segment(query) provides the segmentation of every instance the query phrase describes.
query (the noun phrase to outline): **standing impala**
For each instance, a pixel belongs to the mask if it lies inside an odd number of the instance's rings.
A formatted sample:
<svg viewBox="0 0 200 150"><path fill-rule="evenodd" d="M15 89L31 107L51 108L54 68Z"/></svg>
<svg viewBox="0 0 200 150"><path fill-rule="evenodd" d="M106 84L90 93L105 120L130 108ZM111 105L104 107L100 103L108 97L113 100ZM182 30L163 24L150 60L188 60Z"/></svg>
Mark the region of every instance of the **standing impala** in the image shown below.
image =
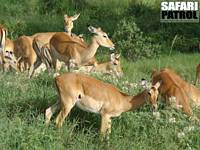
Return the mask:
<svg viewBox="0 0 200 150"><path fill-rule="evenodd" d="M29 72L29 77L31 77L34 73L35 69L39 67L41 64L40 57L40 53L37 53L37 49L34 49L33 46L33 40L36 39L42 43L43 45L49 42L51 38L56 32L48 32L44 33L37 33L31 36L22 36L18 38L15 42L16 47L15 49L15 53L18 59L20 56L22 57L20 61L21 65L23 63L25 63L26 69L30 69ZM66 33L70 35L71 37L71 31L73 27L73 21L77 20L80 14L76 14L78 15L70 16L64 15L64 22ZM76 36L73 37L76 38Z"/></svg>
<svg viewBox="0 0 200 150"><path fill-rule="evenodd" d="M108 134L111 130L111 118L116 117L121 115L121 113L129 111L137 108L141 106L145 103L148 98L156 98L157 94L154 90L149 93L149 90L145 90L135 96L130 96L120 91L115 87L111 84L105 83L92 77L83 74L71 73L67 73L56 77L55 82L59 96L59 100L53 105L47 109L46 108L45 115L46 123L50 123L49 122L52 116L56 111L60 111L56 119L56 126L61 127L64 120L71 110L75 105L83 110L91 112L101 114L101 124L100 133L104 135L108 132ZM154 93L156 94L154 97Z"/></svg>
<svg viewBox="0 0 200 150"><path fill-rule="evenodd" d="M8 38L7 37L7 30L3 27L1 27L0 30L0 52L1 58L0 56L0 61L3 71L7 71L8 69L15 68L13 69L18 70L17 66L17 62L16 57L15 57L13 52L14 50L14 44L12 40Z"/></svg>
<svg viewBox="0 0 200 150"><path fill-rule="evenodd" d="M73 66L70 60L74 60L75 65L79 67L89 62L94 56L95 55L98 48L100 46L108 47L109 48L114 49L114 45L112 41L108 38L107 34L100 29L101 28L97 28L90 26L88 28L90 32L94 34L94 35L90 44L88 45L84 44L86 43L76 41L66 33L57 33L51 38L50 43L51 55L53 63L53 67L57 72L56 67L57 69L57 60L62 61L68 66L68 70L70 70L70 66Z"/></svg>

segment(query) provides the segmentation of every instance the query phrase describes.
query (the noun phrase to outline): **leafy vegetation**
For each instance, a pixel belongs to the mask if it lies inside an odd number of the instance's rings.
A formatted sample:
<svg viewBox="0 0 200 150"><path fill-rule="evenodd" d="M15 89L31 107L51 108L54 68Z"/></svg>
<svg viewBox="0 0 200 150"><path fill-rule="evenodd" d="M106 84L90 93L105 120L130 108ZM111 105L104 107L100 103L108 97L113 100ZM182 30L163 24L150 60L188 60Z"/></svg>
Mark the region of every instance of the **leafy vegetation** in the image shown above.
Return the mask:
<svg viewBox="0 0 200 150"><path fill-rule="evenodd" d="M160 51L160 45L156 44L158 43L153 43L152 38L144 36L143 32L141 32L134 21L134 18L129 18L129 20L123 20L119 23L113 36L114 40L117 41L116 44L119 48L124 56L128 59L131 60L136 60L134 61L144 58L148 58L157 56Z"/></svg>

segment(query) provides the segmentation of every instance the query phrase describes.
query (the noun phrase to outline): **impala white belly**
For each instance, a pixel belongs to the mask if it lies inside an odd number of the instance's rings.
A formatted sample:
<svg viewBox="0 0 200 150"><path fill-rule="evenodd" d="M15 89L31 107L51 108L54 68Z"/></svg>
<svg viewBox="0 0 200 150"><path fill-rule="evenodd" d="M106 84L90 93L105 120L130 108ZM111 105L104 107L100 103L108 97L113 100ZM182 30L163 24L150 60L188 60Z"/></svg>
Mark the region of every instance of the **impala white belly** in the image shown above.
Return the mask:
<svg viewBox="0 0 200 150"><path fill-rule="evenodd" d="M99 113L103 105L102 101L100 101L96 100L91 97L87 96L82 97L81 99L76 102L76 106L77 106L81 109L85 111L95 113Z"/></svg>

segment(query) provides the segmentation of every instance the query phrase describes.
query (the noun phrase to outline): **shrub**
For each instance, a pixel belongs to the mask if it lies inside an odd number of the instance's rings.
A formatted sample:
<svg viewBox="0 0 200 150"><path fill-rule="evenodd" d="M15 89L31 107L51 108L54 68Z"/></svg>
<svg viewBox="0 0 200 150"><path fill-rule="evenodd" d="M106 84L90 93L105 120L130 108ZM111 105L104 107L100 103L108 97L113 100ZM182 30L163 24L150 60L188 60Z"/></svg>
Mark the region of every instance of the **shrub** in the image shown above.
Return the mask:
<svg viewBox="0 0 200 150"><path fill-rule="evenodd" d="M181 52L193 52L198 50L199 48L199 40L198 38L194 38L193 36L193 38L182 36L178 36L177 39L174 44L174 49Z"/></svg>
<svg viewBox="0 0 200 150"><path fill-rule="evenodd" d="M144 36L143 32L140 30L134 21L134 18L129 19L129 20L122 19L124 20L120 21L114 34L113 37L116 42L117 46L123 55L125 57L130 60L135 60L144 58L148 58L159 55L160 47L158 44L154 43L152 39L150 37Z"/></svg>

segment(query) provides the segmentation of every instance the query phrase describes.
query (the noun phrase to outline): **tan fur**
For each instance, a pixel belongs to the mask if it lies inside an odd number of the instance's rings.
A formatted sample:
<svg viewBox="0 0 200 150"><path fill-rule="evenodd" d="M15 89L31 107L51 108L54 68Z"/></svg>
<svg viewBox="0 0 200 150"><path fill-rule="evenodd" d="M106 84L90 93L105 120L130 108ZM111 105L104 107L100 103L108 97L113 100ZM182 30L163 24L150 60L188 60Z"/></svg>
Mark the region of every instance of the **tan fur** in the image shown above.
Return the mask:
<svg viewBox="0 0 200 150"><path fill-rule="evenodd" d="M73 16L68 16L66 13L64 16L64 24L65 32L67 32L70 36L71 34L71 32L73 28L73 21L77 20L80 15L80 14L80 13Z"/></svg>
<svg viewBox="0 0 200 150"><path fill-rule="evenodd" d="M44 44L39 41L39 40L35 38L33 41L33 48L34 48L37 55L40 59L39 61L43 62L48 70L50 70L51 67L52 69L52 63L51 50L50 48L49 43ZM94 56L89 62L84 65L92 65L97 64L97 60L95 58ZM56 70L60 70L60 69L64 63L63 63L59 61L57 61L57 65L56 68L57 66ZM79 40L81 39L74 39L76 42L76 40L80 42L84 42L85 41L80 40L82 41Z"/></svg>
<svg viewBox="0 0 200 150"><path fill-rule="evenodd" d="M51 39L54 34L58 33L60 32L48 32L46 33L37 33L32 36L31 37L33 41L32 40L33 46L33 47L38 57L36 62L31 66L29 74L29 78L30 77L34 75L35 68L36 69L40 66L42 62L46 62L46 60L40 60L43 59L40 53L42 50L40 49L47 50L46 44L49 44L50 39ZM76 14L78 15L70 16L64 15L64 18L65 32L66 30L65 34L67 34L75 40L75 41L84 42L82 35L78 36L77 36L71 32L73 28L73 21L77 20L80 14ZM60 66L62 65L60 64L59 64ZM44 47L42 46L45 45ZM48 67L47 65L46 67ZM41 46L38 46L39 45Z"/></svg>
<svg viewBox="0 0 200 150"><path fill-rule="evenodd" d="M84 66L80 67L78 71L80 71L88 73L93 72L97 72L105 74L109 74L117 77L121 77L123 74L123 73L121 65L119 58L121 56L118 54L111 54L111 56L110 60L106 62L98 63L94 66Z"/></svg>
<svg viewBox="0 0 200 150"><path fill-rule="evenodd" d="M15 56L14 53L14 43L11 39L7 38L6 37L5 45L6 43L5 47L4 58L4 70L7 71L12 69L12 68L17 71L19 71L18 65L18 61Z"/></svg>
<svg viewBox="0 0 200 150"><path fill-rule="evenodd" d="M154 72L154 73L152 77L152 84L154 84L159 81L161 81L161 85L159 89L160 94L164 97L168 104L169 102L169 98L173 96L176 97L176 105L179 106L181 105L184 112L190 115L192 114L192 111L190 107L190 103L191 101L194 106L199 106L200 104L200 92L196 87L189 83L188 83L184 80L172 70L165 68L160 71Z"/></svg>
<svg viewBox="0 0 200 150"><path fill-rule="evenodd" d="M92 33L97 34L92 37L92 41L90 45L87 45L83 42L75 40L72 37L65 33L57 33L51 38L50 43L51 52L53 63L54 70L55 68L56 70L57 60L62 61L67 65L69 70L70 70L70 61L71 59L75 60L75 65L79 67L80 66L87 64L94 56L97 50L97 49L100 45L105 47L114 48L114 44L112 42L108 37L106 33L104 32L99 28L97 29L91 26L88 28Z"/></svg>
<svg viewBox="0 0 200 150"><path fill-rule="evenodd" d="M30 69L30 68L35 62L37 58L36 54L33 48L32 47L32 38L28 36L20 36L15 42L15 46L14 53L17 58L21 57L21 59L19 61L19 67L21 71L23 71L29 69Z"/></svg>
<svg viewBox="0 0 200 150"><path fill-rule="evenodd" d="M141 106L145 103L148 98L148 91L146 90L140 93L135 96L130 96L121 92L111 84L105 83L92 77L83 74L71 73L67 73L56 77L55 81L57 89L59 96L59 100L53 105L46 110L45 115L46 119L46 123L50 123L49 122L52 116L56 111L60 111L56 119L56 126L61 127L65 118L71 110L75 105L82 109L86 111L97 113L101 114L101 124L100 133L104 135L111 130L111 118L116 117L121 115L121 113L129 111L137 108Z"/></svg>
<svg viewBox="0 0 200 150"><path fill-rule="evenodd" d="M7 71L12 69L12 68L16 70L17 72L18 70L17 65L17 61L15 56L13 52L14 50L14 44L12 40L8 38L7 37L7 30L3 27L1 28L0 29L0 35L1 33L0 38L1 42L0 44L1 50L0 54L1 52L0 62L1 60L1 66L3 70L3 71Z"/></svg>

